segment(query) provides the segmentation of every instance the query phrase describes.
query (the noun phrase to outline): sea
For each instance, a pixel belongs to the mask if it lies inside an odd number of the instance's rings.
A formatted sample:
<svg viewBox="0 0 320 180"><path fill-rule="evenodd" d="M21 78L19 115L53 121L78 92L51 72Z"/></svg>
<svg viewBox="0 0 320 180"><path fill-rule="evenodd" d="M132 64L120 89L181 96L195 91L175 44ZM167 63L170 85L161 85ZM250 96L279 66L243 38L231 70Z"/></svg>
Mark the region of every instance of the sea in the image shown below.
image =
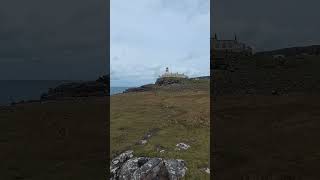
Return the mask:
<svg viewBox="0 0 320 180"><path fill-rule="evenodd" d="M127 89L131 87L111 87L110 90L110 95L118 94L121 93Z"/></svg>
<svg viewBox="0 0 320 180"><path fill-rule="evenodd" d="M39 100L42 94L48 92L49 88L54 88L64 83L74 82L78 82L77 81L55 80L0 80L0 106L12 104L10 103L14 102L18 102L24 100L24 101L31 100ZM110 90L110 94L112 95L116 94L121 93L129 87L111 87Z"/></svg>
<svg viewBox="0 0 320 180"><path fill-rule="evenodd" d="M64 83L72 82L74 81L56 80L0 80L0 105L7 105L13 102L18 102L24 100L24 101L31 100L39 100L42 94L48 92L49 88L54 88Z"/></svg>

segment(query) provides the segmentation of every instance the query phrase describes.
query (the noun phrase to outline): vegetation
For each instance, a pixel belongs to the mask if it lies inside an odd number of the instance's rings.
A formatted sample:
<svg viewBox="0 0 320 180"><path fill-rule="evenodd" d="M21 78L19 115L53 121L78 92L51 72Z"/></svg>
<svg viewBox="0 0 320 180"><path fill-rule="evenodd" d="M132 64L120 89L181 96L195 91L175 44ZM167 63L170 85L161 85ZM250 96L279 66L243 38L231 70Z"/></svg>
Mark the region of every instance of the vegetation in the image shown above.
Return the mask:
<svg viewBox="0 0 320 180"><path fill-rule="evenodd" d="M11 179L58 180L78 179L82 180L93 179L104 179L106 175L105 173L106 159L104 157L107 150L105 142L106 140L106 127L101 125L106 124L107 104L107 98L98 98L79 101L54 101L41 104L37 102L33 103L20 104L10 107L0 108L0 125L1 129L0 134L1 161L0 165L1 173L1 179Z"/></svg>
<svg viewBox="0 0 320 180"><path fill-rule="evenodd" d="M180 84L173 84L165 86L160 86L151 91L143 92L133 92L111 96L111 128L111 156L115 156L120 153L129 149L134 150L135 155L142 156L182 159L186 161L188 169L186 179L209 179L209 175L199 169L209 167L210 150L209 146L210 136L209 118L210 106L209 79L203 79L201 80L195 80L185 81ZM137 143L147 132L153 132L153 134L146 144L142 145ZM189 149L180 151L176 150L176 144L183 142L191 146ZM159 149L165 150L162 154Z"/></svg>

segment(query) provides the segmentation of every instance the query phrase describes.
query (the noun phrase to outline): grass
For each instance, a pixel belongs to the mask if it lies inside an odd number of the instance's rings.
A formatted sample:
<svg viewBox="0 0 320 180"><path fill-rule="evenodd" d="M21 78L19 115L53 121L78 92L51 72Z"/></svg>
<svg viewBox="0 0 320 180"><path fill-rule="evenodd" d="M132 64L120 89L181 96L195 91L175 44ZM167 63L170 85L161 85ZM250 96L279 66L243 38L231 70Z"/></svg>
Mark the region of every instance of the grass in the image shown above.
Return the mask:
<svg viewBox="0 0 320 180"><path fill-rule="evenodd" d="M104 158L106 150L106 126L102 126L106 124L107 107L106 98L103 99L83 102L55 102L44 104L36 103L17 105L10 110L0 110L0 146L1 150L0 157L1 161L0 166L1 172L0 179L30 179L41 180L45 179L49 180L90 179L101 179L105 178L106 158Z"/></svg>
<svg viewBox="0 0 320 180"><path fill-rule="evenodd" d="M320 135L319 130L319 95L301 95L297 96L221 96L216 98L214 112L215 116L214 118L215 130L213 134L214 139L217 143L214 150L213 154L215 158L215 173L225 179L238 179L246 175L271 175L280 176L284 175L288 176L303 177L300 179L318 179L317 169L319 161L319 153L320 147L316 142Z"/></svg>
<svg viewBox="0 0 320 180"><path fill-rule="evenodd" d="M210 129L209 125L210 119L209 115L210 110L209 85L209 80L188 81L182 85L169 88L159 88L155 91L149 92L130 93L111 96L111 121L110 125L111 133L111 157L129 149L134 150L135 156L144 156L181 159L186 161L188 169L185 179L209 179L209 175L201 171L200 168L209 167L209 152ZM146 133L153 129L158 129L145 145L140 145L136 144ZM187 151L176 151L175 144L182 142L192 145ZM162 153L157 151L157 147L160 147L166 151Z"/></svg>
<svg viewBox="0 0 320 180"><path fill-rule="evenodd" d="M1 161L0 166L1 172L0 179L70 180L68 179L103 179L106 175L106 155L108 126L106 115L108 115L107 98L86 98L81 101L59 101L44 103L31 103L16 105L8 109L0 107L0 157ZM111 125L110 130L111 156L129 149L134 150L135 155L154 156L168 158L178 158L186 161L188 169L186 179L209 179L209 175L199 170L209 166L209 141L210 137L209 126L209 80L186 81L182 86L173 86L169 88L160 88L151 92L131 93L111 96ZM150 130L154 130L154 134L145 146L135 144ZM187 151L175 151L175 144L184 142L192 146ZM166 150L162 154L156 151L156 147L161 147Z"/></svg>

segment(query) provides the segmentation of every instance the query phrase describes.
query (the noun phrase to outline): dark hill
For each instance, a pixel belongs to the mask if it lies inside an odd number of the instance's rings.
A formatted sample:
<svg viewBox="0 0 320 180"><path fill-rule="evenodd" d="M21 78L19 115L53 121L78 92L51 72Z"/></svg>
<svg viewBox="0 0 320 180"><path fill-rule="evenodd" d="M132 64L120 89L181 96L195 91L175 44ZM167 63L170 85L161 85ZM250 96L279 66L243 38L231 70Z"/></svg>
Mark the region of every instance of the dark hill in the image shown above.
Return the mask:
<svg viewBox="0 0 320 180"><path fill-rule="evenodd" d="M210 80L210 76L201 76L203 77L187 78L178 78L172 77L158 78L154 84L149 84L138 87L132 88L130 88L124 91L124 93L133 92L138 92L151 91L157 89L175 89L179 88L186 89L186 88L190 89L190 87L199 85L196 83L203 81L208 82L206 81Z"/></svg>
<svg viewBox="0 0 320 180"><path fill-rule="evenodd" d="M320 53L320 45L311 45L313 46L296 47L286 48L269 51L265 51L256 53L255 55L259 56L260 55L274 55L281 54L287 56L292 56L304 54L315 55L319 55Z"/></svg>
<svg viewBox="0 0 320 180"><path fill-rule="evenodd" d="M49 91L41 96L41 100L54 100L68 98L80 97L101 96L105 96L109 95L109 90L108 86L109 82L109 75L105 75L100 77L96 80L95 81L91 81L75 82L62 84L54 88L49 89Z"/></svg>
<svg viewBox="0 0 320 180"><path fill-rule="evenodd" d="M293 94L319 94L320 90L320 75L319 71L320 63L320 57L314 55L304 56L303 58L294 56L289 56L279 60L267 55L268 56L258 56L246 57L230 62L230 68L225 70L214 70L213 73L214 95L221 95L231 94L244 95L263 95L280 94L284 95Z"/></svg>

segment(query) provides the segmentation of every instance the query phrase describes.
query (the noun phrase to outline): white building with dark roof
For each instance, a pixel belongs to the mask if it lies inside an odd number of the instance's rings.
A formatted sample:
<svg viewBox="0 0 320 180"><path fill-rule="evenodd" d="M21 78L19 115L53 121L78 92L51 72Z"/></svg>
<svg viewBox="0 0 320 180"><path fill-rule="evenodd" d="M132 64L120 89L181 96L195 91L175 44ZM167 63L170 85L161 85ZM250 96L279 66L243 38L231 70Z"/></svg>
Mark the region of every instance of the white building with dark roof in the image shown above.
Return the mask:
<svg viewBox="0 0 320 180"><path fill-rule="evenodd" d="M175 73L169 72L169 68L167 66L165 73L160 76L159 78L168 78L172 77L177 78L188 78L188 76L187 76L182 73L183 74L178 73Z"/></svg>
<svg viewBox="0 0 320 180"><path fill-rule="evenodd" d="M238 40L236 35L233 40L222 40L218 39L217 35L215 34L211 42L211 48L216 51L220 51L232 53L240 53L250 55L254 54L253 53L253 48L239 41Z"/></svg>

